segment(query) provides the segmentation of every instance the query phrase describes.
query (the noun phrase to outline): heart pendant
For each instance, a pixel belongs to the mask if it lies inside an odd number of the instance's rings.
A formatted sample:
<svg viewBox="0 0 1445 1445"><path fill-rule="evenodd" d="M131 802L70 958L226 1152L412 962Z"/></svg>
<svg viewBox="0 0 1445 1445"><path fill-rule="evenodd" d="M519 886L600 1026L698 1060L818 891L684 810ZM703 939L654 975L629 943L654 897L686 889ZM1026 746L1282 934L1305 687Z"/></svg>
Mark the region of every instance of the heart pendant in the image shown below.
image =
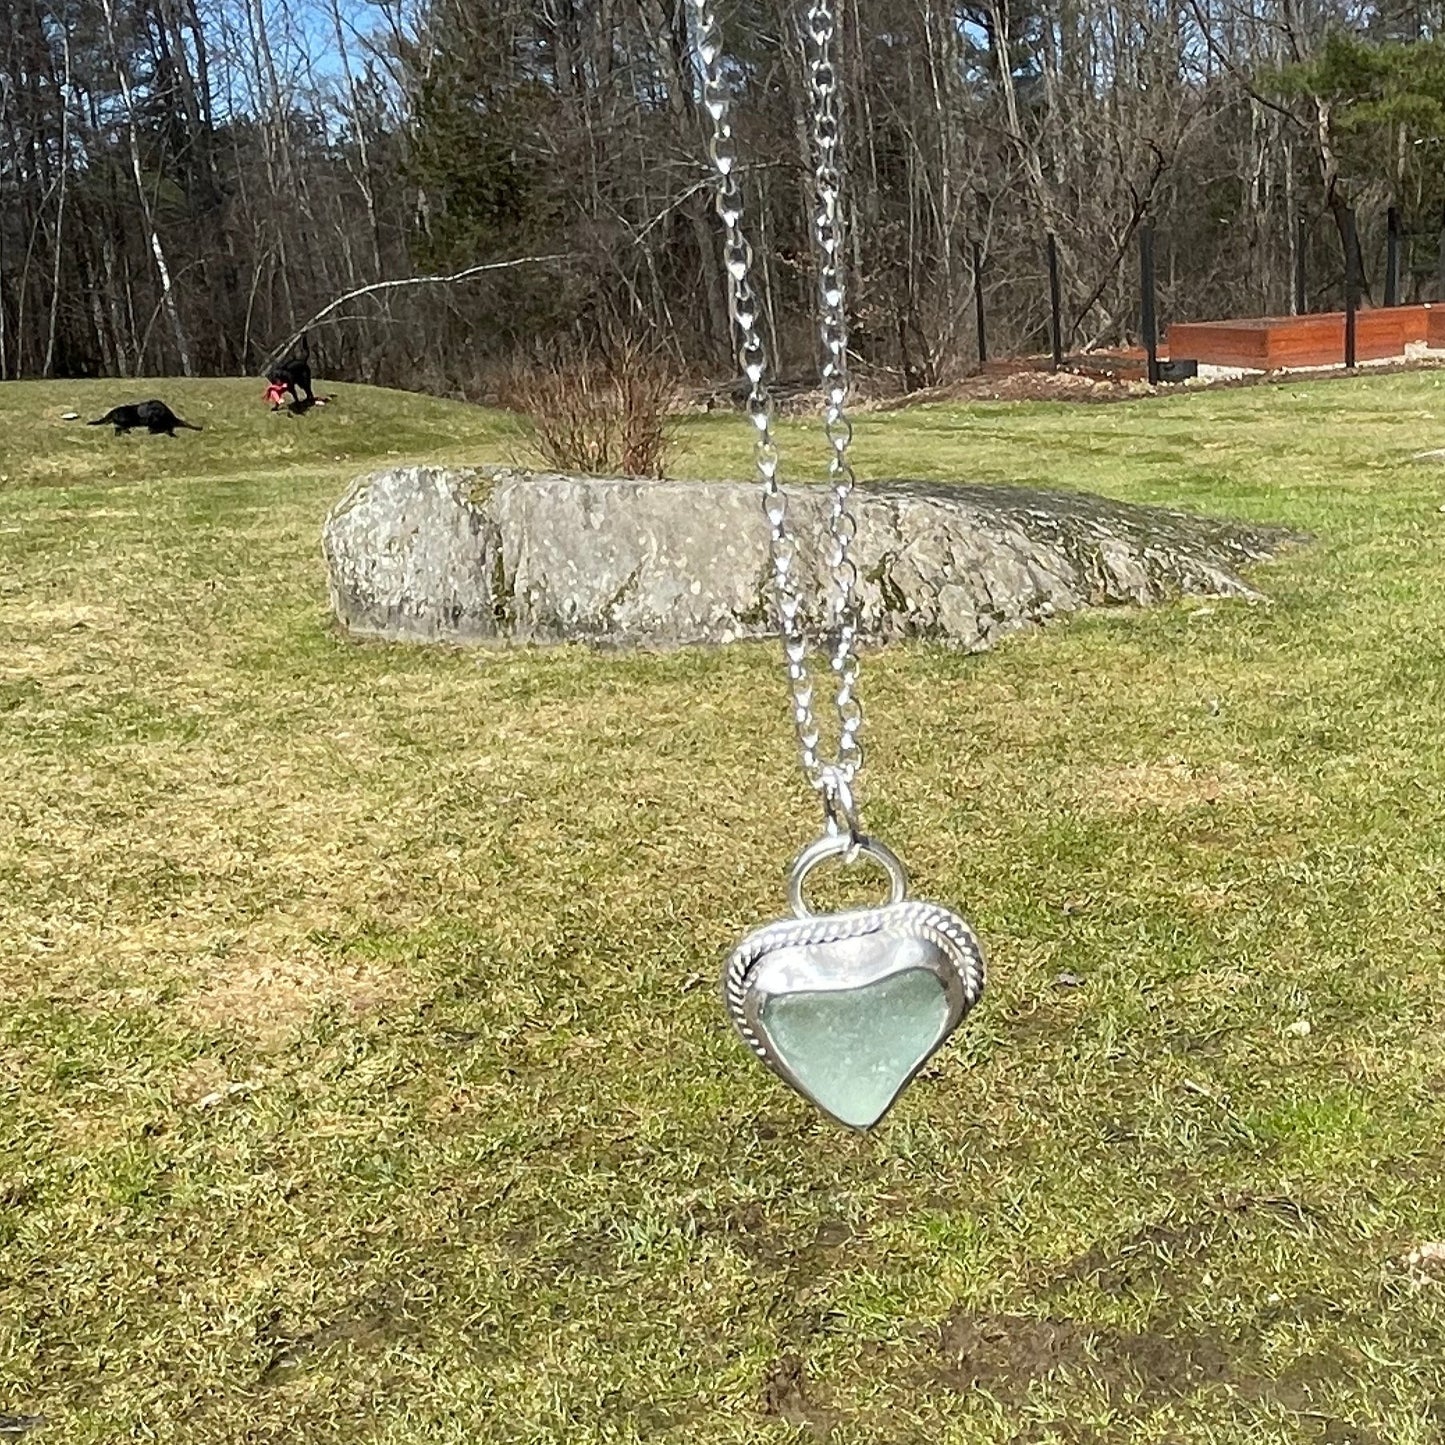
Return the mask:
<svg viewBox="0 0 1445 1445"><path fill-rule="evenodd" d="M900 862L882 845L866 838L855 842L829 835L809 846L794 865L789 894L798 917L772 923L748 935L729 957L724 976L724 1002L743 1039L773 1071L837 1122L863 1131L878 1123L930 1057L938 1050L982 995L985 961L976 936L963 919L939 905L905 900L906 882ZM887 867L893 884L891 901L881 907L815 915L802 902L801 881L819 860L852 852L867 854Z"/></svg>

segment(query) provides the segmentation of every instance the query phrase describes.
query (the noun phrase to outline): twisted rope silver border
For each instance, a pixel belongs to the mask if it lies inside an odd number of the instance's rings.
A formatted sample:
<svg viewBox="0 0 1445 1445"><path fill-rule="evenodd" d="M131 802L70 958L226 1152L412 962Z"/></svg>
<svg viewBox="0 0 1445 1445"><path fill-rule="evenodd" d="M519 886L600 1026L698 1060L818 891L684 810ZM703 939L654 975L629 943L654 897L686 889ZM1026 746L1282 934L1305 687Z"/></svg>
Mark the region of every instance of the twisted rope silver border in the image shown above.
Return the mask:
<svg viewBox="0 0 1445 1445"><path fill-rule="evenodd" d="M732 952L724 969L723 990L725 1007L742 1039L770 1070L792 1083L778 1068L773 1053L746 1022L746 997L752 973L763 956L774 949L832 942L844 938L862 937L885 930L904 931L938 944L948 958L962 984L963 1006L936 1047L940 1047L980 1000L985 987L987 967L982 948L971 927L953 911L926 901L912 900L869 909L773 922L747 935Z"/></svg>

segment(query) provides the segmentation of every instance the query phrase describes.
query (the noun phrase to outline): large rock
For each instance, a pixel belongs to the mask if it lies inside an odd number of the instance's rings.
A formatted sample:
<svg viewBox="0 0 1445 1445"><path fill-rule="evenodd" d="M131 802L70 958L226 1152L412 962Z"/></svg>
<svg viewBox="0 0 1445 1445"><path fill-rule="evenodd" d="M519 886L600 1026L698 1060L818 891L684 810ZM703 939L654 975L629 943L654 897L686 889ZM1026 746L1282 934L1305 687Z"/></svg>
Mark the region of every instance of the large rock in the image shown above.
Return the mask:
<svg viewBox="0 0 1445 1445"><path fill-rule="evenodd" d="M323 538L335 611L353 632L392 638L463 641L501 638L531 643L570 640L660 646L736 640L770 633L773 613L767 529L754 483L597 479L489 468L402 467L358 478L327 518ZM1146 604L1181 593L1253 597L1236 568L1271 556L1292 538L1282 531L1073 494L984 485L890 482L860 486L855 494L861 629L866 638L928 637L976 650L1012 630L1089 605ZM788 515L799 544L797 567L804 598L818 598L823 585L828 491L818 487L793 487Z"/></svg>

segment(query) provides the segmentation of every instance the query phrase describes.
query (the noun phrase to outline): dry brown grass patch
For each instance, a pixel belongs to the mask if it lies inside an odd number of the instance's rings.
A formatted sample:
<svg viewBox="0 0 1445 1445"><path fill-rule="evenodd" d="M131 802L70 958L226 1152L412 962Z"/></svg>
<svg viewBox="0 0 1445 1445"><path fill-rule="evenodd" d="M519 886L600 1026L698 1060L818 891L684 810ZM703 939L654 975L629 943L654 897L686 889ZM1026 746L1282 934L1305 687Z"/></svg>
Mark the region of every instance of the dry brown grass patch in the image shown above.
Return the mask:
<svg viewBox="0 0 1445 1445"><path fill-rule="evenodd" d="M1236 894L1229 888L1201 883L1196 881L1187 881L1177 888L1178 896L1189 906L1197 911L1205 913L1217 913L1235 905Z"/></svg>
<svg viewBox="0 0 1445 1445"><path fill-rule="evenodd" d="M1104 813L1120 814L1149 809L1178 813L1204 804L1297 800L1296 791L1278 777L1257 774L1237 765L1225 763L1203 768L1177 756L1158 760L1101 766L1084 770L1073 790L1081 804Z"/></svg>
<svg viewBox="0 0 1445 1445"><path fill-rule="evenodd" d="M1230 966L1203 970L1180 979L1176 986L1181 996L1192 1002L1208 1002L1232 995L1244 994L1257 985L1258 979L1246 970Z"/></svg>
<svg viewBox="0 0 1445 1445"><path fill-rule="evenodd" d="M403 978L368 961L328 958L314 947L296 941L293 953L257 946L253 943L207 965L205 976L198 980L196 989L179 997L174 1008L185 1023L200 1028L222 1027L241 1031L259 1043L278 1044L302 1031L318 1010L340 1006L354 1014L366 1013L400 1001L408 992Z"/></svg>

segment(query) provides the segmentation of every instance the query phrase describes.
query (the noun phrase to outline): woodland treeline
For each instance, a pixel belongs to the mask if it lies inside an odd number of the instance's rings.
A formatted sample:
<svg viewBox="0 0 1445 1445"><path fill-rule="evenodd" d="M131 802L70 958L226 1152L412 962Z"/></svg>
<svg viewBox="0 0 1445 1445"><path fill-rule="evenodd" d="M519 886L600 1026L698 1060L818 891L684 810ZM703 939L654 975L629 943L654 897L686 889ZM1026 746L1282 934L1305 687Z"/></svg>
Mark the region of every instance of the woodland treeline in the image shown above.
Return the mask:
<svg viewBox="0 0 1445 1445"><path fill-rule="evenodd" d="M0 376L251 373L336 297L381 282L523 259L450 285L387 287L351 297L312 330L325 375L478 395L499 368L559 343L622 336L656 349L682 375L730 375L724 280L682 0L9 0L0 7ZM1045 233L1057 235L1068 345L1124 341L1137 329L1136 228L1154 226L1164 319L1288 311L1296 245L1305 236L1312 308L1340 304L1344 208L1358 215L1367 293L1377 301L1387 205L1399 206L1408 232L1403 298L1437 295L1437 242L1445 193L1445 5L1289 0L840 0L853 338L860 366L901 385L934 384L973 364L976 254L994 355L1046 346ZM721 9L735 64L740 138L767 328L788 372L812 364L807 85L797 0L735 0Z"/></svg>

